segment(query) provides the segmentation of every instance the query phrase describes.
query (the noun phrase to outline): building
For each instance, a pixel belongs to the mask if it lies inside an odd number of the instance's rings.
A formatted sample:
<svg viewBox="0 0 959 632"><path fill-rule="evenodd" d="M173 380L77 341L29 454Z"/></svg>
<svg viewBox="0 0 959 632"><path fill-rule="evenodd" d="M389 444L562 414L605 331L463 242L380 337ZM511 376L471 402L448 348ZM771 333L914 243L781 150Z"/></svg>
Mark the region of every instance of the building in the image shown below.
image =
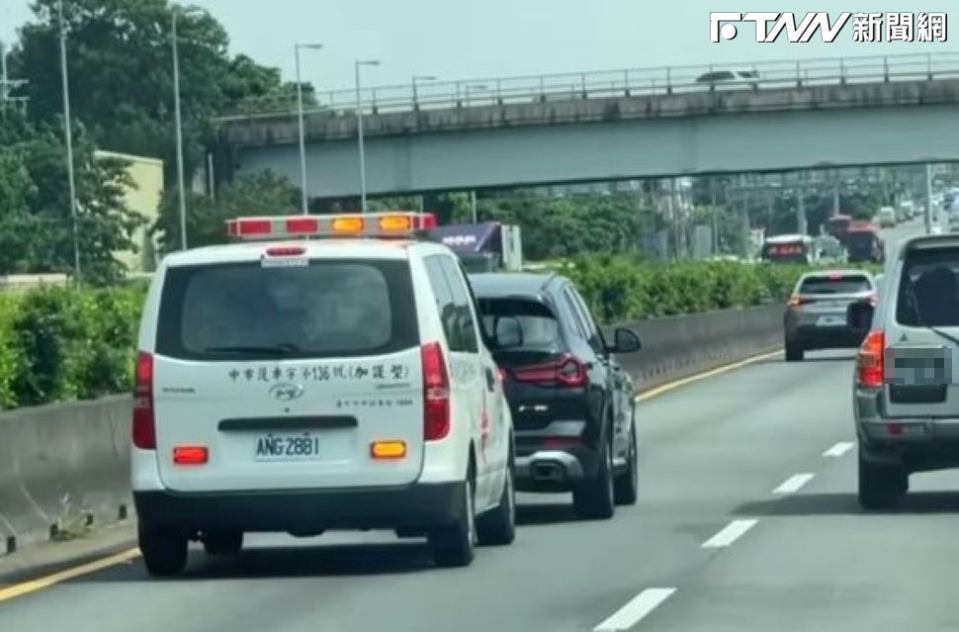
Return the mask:
<svg viewBox="0 0 959 632"><path fill-rule="evenodd" d="M116 253L117 259L127 266L129 272L152 272L156 264L157 243L149 236L149 229L157 219L161 197L164 186L163 160L145 157L101 151L97 151L95 155L99 158L114 158L128 162L127 171L134 185L126 191L125 201L128 208L145 218L145 224L137 230L133 237L138 252L124 252Z"/></svg>

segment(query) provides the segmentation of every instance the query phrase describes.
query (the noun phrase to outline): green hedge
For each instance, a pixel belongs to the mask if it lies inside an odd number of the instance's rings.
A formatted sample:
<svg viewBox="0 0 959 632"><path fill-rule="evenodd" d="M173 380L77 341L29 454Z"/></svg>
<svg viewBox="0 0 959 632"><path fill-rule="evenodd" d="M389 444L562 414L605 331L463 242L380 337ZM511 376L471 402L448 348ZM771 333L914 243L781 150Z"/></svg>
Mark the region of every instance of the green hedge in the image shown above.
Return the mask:
<svg viewBox="0 0 959 632"><path fill-rule="evenodd" d="M669 263L649 262L626 256L593 256L576 259L563 267L560 271L575 282L597 317L604 323L688 314L720 309L741 308L785 300L801 274L810 270L809 266L757 264L733 262L691 262Z"/></svg>
<svg viewBox="0 0 959 632"><path fill-rule="evenodd" d="M107 289L81 289L62 287L43 287L20 293L0 294L0 408L7 409L73 399L91 399L131 388L138 325L146 288L141 283L127 287Z"/></svg>

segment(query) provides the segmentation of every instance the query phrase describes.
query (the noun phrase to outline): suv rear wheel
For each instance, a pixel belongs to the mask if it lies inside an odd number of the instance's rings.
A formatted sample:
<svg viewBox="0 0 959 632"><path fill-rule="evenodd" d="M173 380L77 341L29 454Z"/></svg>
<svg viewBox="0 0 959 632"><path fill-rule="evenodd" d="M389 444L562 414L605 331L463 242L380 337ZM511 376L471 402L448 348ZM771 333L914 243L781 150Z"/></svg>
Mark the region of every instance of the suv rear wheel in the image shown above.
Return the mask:
<svg viewBox="0 0 959 632"><path fill-rule="evenodd" d="M477 538L474 502L474 487L472 474L465 482L463 486L463 495L461 502L460 518L454 524L431 531L428 535L428 540L431 547L434 561L439 567L457 567L468 566L474 560L475 546Z"/></svg>
<svg viewBox="0 0 959 632"><path fill-rule="evenodd" d="M875 464L864 459L860 453L859 459L858 492L860 505L867 510L880 510L893 508L908 490L908 473L900 467L893 465Z"/></svg>
<svg viewBox="0 0 959 632"><path fill-rule="evenodd" d="M614 474L613 469L612 451L609 438L604 443L599 457L600 461L595 479L584 481L576 486L573 491L573 497L575 512L582 519L609 519L613 517L615 510ZM611 437L611 431L607 434Z"/></svg>
<svg viewBox="0 0 959 632"><path fill-rule="evenodd" d="M138 528L138 544L143 557L144 563L150 575L161 577L169 577L179 573L186 567L188 548L188 539L186 535L168 530L150 528L141 524Z"/></svg>

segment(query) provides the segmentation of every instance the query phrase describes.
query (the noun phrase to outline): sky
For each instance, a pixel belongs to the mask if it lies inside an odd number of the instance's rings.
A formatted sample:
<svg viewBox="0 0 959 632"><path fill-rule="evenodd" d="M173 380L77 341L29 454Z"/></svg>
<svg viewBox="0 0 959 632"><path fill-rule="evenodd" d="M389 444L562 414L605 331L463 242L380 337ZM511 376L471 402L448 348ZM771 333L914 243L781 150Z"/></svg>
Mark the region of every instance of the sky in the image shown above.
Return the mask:
<svg viewBox="0 0 959 632"><path fill-rule="evenodd" d="M696 65L736 66L768 61L936 52L954 54L959 65L959 36L950 19L959 19L959 10L950 16L948 42L924 43L854 42L851 22L834 43L824 43L818 34L809 44L787 43L783 34L775 44L756 43L752 24L741 25L737 39L712 43L709 36L710 10L767 11L776 3L776 10L803 15L822 8L823 2L798 1L753 3L720 3L704 0L579 0L196 0L192 3L211 12L229 31L232 51L248 54L260 63L280 67L287 78L294 77L294 43L323 43L323 50L302 52L302 78L321 90L346 89L353 85L353 60L360 58L380 60L381 66L364 69L364 85L407 85L413 75L431 75L448 81L560 73ZM15 38L15 28L31 18L28 0L0 0L0 40L8 42ZM904 0L878 0L838 7L843 11L892 12L908 9ZM955 1L934 0L910 11L946 11Z"/></svg>

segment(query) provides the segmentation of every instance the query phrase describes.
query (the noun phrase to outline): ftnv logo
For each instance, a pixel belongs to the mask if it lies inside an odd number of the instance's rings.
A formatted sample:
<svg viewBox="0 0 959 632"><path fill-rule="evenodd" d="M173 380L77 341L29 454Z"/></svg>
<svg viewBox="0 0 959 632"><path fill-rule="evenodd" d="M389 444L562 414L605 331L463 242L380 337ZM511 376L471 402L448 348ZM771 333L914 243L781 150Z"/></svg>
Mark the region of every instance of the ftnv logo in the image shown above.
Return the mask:
<svg viewBox="0 0 959 632"><path fill-rule="evenodd" d="M947 13L855 13L843 12L832 22L828 13L819 12L807 14L800 22L793 13L752 12L748 13L710 12L710 39L717 44L721 39L732 40L738 36L738 23L751 22L755 24L755 36L758 43L774 43L785 29L787 40L791 43L809 43L818 30L823 42L833 43L851 19L854 42L947 42Z"/></svg>
<svg viewBox="0 0 959 632"><path fill-rule="evenodd" d="M711 12L710 17L710 34L712 42L719 42L721 38L732 41L738 34L738 28L734 23L751 22L755 24L756 42L767 43L775 42L783 30L787 30L787 40L792 43L808 43L817 30L821 30L823 42L833 43L853 14L847 12L840 15L834 24L830 24L830 17L828 13L808 13L802 21L797 24L795 13L754 12L746 13ZM768 26L770 22L774 23L771 30Z"/></svg>

